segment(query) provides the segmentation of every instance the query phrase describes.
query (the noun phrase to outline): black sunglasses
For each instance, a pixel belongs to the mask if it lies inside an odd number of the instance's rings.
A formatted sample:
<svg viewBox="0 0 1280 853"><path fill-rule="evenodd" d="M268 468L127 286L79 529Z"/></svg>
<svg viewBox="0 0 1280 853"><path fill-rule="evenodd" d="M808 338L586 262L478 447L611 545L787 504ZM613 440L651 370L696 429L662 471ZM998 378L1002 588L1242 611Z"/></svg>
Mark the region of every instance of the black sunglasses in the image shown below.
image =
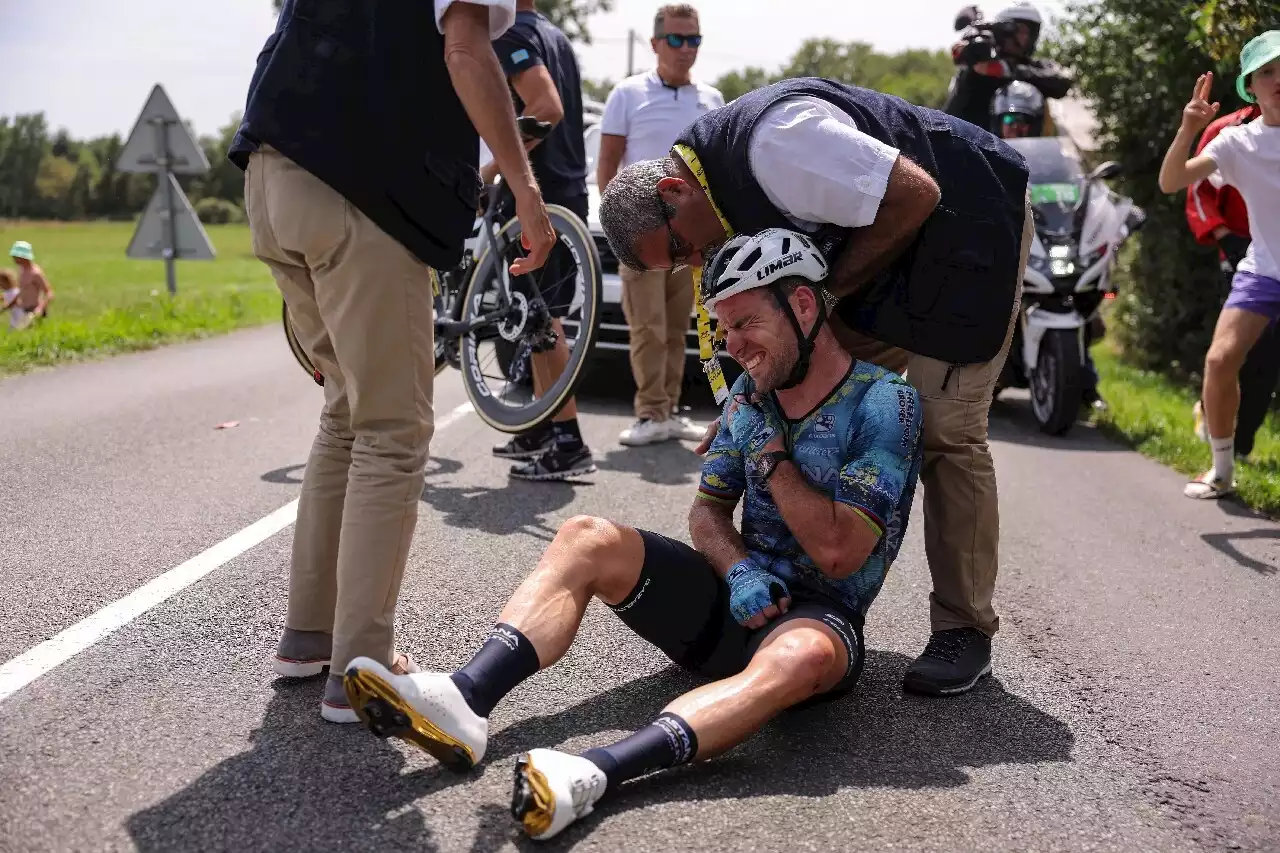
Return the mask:
<svg viewBox="0 0 1280 853"><path fill-rule="evenodd" d="M683 47L686 43L691 47L696 48L700 47L703 37L699 34L692 35L670 34L666 34L658 38L663 38L670 47L677 49Z"/></svg>

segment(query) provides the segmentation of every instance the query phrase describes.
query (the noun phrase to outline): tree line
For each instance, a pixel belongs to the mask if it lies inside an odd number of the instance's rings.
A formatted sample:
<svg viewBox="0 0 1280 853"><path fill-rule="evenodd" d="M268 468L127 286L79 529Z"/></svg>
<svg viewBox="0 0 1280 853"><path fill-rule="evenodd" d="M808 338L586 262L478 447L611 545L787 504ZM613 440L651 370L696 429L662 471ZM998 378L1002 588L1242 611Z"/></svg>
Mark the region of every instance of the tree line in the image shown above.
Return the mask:
<svg viewBox="0 0 1280 853"><path fill-rule="evenodd" d="M140 213L156 187L155 175L120 172L115 167L126 140L117 134L84 140L75 139L64 129L52 132L43 113L0 117L0 218L67 220L92 219L132 219ZM243 173L226 159L226 152L238 125L238 115L216 134L197 137L212 168L203 175L179 177L181 185L205 221L234 221L243 218Z"/></svg>

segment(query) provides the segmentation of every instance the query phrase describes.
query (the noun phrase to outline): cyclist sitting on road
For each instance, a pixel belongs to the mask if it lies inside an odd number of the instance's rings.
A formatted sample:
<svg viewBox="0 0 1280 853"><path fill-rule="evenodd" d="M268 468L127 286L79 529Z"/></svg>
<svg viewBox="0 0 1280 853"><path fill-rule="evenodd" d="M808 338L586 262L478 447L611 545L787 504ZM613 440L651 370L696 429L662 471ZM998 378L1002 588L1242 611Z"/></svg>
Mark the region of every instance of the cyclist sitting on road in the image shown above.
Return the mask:
<svg viewBox="0 0 1280 853"><path fill-rule="evenodd" d="M565 655L592 596L609 605L623 622L678 664L714 680L671 702L653 724L614 744L578 755L537 748L518 758L512 811L529 835L542 840L560 832L621 783L656 769L712 757L737 745L782 711L806 700L837 697L854 687L862 669L862 622L901 546L921 461L921 410L916 391L898 375L851 357L832 334L821 285L829 266L807 236L772 228L753 237L736 236L725 245L704 278L704 299L728 330L727 349L744 368L720 417L722 426L704 461L701 482L689 516L692 547L674 539L597 518L571 518L502 611L498 623L473 659L455 673L397 675L377 660L355 658L345 672L348 697L376 734L406 738L454 768L470 768L485 756L488 717L498 701L519 683ZM733 526L734 506L745 497L741 532Z"/></svg>

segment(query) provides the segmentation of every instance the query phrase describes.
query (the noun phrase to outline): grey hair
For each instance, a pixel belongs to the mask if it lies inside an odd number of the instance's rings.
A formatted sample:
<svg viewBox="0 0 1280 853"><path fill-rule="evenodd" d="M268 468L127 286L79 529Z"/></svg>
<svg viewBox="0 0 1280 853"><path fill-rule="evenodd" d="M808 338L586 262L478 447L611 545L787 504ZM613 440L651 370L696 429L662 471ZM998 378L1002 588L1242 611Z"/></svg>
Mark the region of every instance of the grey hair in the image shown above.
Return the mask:
<svg viewBox="0 0 1280 853"><path fill-rule="evenodd" d="M620 170L606 188L601 197L599 212L599 218L612 252L621 264L641 272L647 269L637 256L636 241L641 234L665 227L667 222L675 213L674 207L662 199L657 190L657 184L663 177L679 177L678 166L669 158L639 161Z"/></svg>

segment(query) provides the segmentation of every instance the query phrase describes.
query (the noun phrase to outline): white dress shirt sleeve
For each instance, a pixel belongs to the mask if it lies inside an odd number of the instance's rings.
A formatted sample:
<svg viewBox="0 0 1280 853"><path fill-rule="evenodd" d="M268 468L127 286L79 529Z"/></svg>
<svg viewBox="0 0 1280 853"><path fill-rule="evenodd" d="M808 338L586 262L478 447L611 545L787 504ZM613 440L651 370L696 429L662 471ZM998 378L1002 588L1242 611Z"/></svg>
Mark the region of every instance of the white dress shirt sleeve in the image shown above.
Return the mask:
<svg viewBox="0 0 1280 853"><path fill-rule="evenodd" d="M887 188L889 174L900 152L857 129L851 117L834 105L814 97L802 96L786 99L770 107L757 122L748 145L749 165L769 201L791 218L817 224L830 223L844 227L865 227L873 222Z"/></svg>
<svg viewBox="0 0 1280 853"><path fill-rule="evenodd" d="M516 9L515 0L434 0L435 14L438 29L443 34L442 20L447 10L454 2L465 2L489 7L489 18L490 40L496 39L504 33L514 23L516 16Z"/></svg>

